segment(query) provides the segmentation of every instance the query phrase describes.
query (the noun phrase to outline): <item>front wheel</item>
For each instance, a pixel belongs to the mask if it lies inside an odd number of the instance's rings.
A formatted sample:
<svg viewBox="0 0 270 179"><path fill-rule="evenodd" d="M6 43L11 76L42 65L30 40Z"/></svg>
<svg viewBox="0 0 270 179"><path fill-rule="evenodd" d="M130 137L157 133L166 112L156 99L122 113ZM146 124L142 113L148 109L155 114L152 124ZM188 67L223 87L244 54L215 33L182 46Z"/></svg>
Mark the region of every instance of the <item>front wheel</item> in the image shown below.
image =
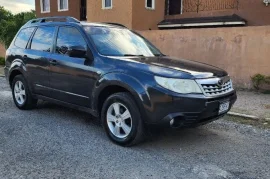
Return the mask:
<svg viewBox="0 0 270 179"><path fill-rule="evenodd" d="M16 106L20 109L30 109L36 106L37 102L37 100L33 98L30 92L25 79L22 75L16 75L12 82L12 93L14 102Z"/></svg>
<svg viewBox="0 0 270 179"><path fill-rule="evenodd" d="M125 92L120 92L122 93L117 93L110 96L105 102L102 109L101 115L102 123L109 138L115 143L122 146L129 146L137 144L143 140L144 136L144 128L140 113L138 109L137 105L130 94Z"/></svg>

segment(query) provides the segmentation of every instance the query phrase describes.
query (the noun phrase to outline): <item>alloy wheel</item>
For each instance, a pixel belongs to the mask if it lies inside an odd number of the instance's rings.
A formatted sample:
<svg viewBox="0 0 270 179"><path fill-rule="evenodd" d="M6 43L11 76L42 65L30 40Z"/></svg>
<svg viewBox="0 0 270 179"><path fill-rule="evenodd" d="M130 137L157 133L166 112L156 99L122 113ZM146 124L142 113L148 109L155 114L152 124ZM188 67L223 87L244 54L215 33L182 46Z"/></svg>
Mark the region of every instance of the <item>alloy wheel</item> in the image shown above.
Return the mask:
<svg viewBox="0 0 270 179"><path fill-rule="evenodd" d="M128 136L130 133L132 129L132 119L131 114L127 107L124 105L118 102L114 102L116 103L111 104L107 111L107 124L111 133L115 136L122 139Z"/></svg>
<svg viewBox="0 0 270 179"><path fill-rule="evenodd" d="M25 88L22 82L21 81L17 81L15 84L14 89L14 95L17 103L20 105L24 104L26 100L26 95Z"/></svg>

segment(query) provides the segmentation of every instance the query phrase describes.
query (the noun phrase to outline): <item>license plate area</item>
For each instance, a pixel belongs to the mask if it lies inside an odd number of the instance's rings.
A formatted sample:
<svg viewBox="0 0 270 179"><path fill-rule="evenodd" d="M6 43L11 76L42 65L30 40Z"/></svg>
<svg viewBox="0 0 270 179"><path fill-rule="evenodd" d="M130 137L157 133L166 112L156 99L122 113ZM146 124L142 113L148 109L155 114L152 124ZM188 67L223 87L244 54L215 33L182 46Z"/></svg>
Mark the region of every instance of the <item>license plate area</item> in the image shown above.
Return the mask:
<svg viewBox="0 0 270 179"><path fill-rule="evenodd" d="M221 102L219 108L219 114L221 114L227 112L229 110L230 102L228 101L224 101L226 102Z"/></svg>

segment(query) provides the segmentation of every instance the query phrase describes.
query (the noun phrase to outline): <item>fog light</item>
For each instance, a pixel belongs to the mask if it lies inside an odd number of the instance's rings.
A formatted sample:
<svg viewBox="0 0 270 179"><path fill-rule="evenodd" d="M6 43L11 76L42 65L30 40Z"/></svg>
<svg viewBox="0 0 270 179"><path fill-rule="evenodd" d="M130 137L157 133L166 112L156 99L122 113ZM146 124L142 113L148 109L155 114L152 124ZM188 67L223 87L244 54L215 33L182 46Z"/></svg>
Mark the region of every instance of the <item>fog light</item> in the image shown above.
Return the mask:
<svg viewBox="0 0 270 179"><path fill-rule="evenodd" d="M170 121L170 125L173 126L174 124L174 119L173 119Z"/></svg>

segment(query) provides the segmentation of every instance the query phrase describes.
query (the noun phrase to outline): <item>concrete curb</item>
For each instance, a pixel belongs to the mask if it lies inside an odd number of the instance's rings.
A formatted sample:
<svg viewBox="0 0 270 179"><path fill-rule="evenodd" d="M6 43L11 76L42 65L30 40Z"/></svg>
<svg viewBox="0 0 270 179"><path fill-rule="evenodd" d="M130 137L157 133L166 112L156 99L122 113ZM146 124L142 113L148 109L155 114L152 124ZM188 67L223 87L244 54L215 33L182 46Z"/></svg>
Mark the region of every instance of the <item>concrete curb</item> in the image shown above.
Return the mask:
<svg viewBox="0 0 270 179"><path fill-rule="evenodd" d="M247 118L255 120L259 120L260 118L256 116L244 114L232 112L228 112L228 115L239 117Z"/></svg>

